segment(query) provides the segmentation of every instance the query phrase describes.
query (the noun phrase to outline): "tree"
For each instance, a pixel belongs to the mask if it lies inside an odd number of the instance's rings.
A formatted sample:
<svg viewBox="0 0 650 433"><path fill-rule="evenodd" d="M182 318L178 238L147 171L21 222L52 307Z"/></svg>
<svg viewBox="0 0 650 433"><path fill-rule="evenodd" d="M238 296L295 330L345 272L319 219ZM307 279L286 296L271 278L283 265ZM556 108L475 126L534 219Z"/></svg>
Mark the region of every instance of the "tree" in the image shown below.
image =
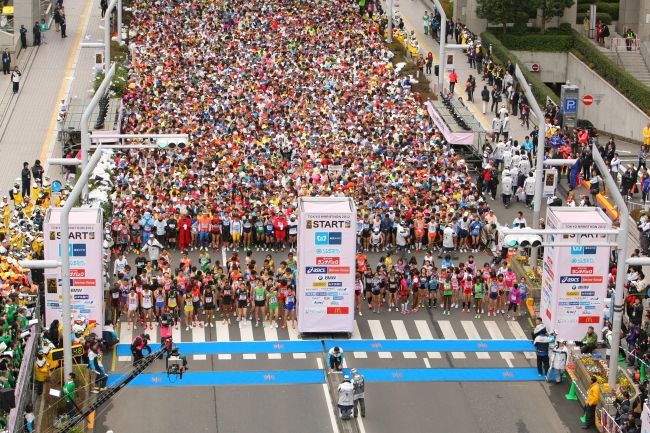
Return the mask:
<svg viewBox="0 0 650 433"><path fill-rule="evenodd" d="M555 17L562 17L566 8L572 7L575 2L574 0L534 0L533 4L536 8L540 10L541 14L541 32L544 33L546 24L550 20Z"/></svg>
<svg viewBox="0 0 650 433"><path fill-rule="evenodd" d="M510 22L516 27L524 26L528 18L527 14L522 12L522 3L526 3L519 0L477 0L477 6L476 13L479 18L487 19L491 23L498 23L502 25L503 33L506 33L507 26Z"/></svg>

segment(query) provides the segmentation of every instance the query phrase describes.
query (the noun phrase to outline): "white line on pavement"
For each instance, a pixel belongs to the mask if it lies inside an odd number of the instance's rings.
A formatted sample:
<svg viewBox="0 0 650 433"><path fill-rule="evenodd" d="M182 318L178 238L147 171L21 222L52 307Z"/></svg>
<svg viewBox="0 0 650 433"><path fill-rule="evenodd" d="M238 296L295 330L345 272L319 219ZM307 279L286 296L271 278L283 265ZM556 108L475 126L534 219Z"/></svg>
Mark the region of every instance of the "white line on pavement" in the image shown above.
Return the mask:
<svg viewBox="0 0 650 433"><path fill-rule="evenodd" d="M420 337L420 339L425 340L432 340L433 336L426 320L416 320L414 321ZM427 352L427 357L434 359L441 359L441 352Z"/></svg>
<svg viewBox="0 0 650 433"><path fill-rule="evenodd" d="M334 412L334 408L331 397L329 391L327 383L323 383L322 386L328 408L328 412L330 420L332 427L332 431L335 433L339 433L338 425L336 419L336 415Z"/></svg>
<svg viewBox="0 0 650 433"><path fill-rule="evenodd" d="M196 326L192 328L192 341L196 343L200 343L205 342L205 328ZM193 355L193 359L196 360L206 360L207 356L204 354L195 354L197 355Z"/></svg>
<svg viewBox="0 0 650 433"><path fill-rule="evenodd" d="M476 340L482 340L473 322L469 321L461 321L462 326L469 339ZM477 359L490 359L490 354L486 352L476 352Z"/></svg>
<svg viewBox="0 0 650 433"><path fill-rule="evenodd" d="M438 323L441 329L444 339L449 340L458 340L449 320L438 320ZM452 357L455 359L466 359L466 356L464 352L452 352Z"/></svg>
<svg viewBox="0 0 650 433"><path fill-rule="evenodd" d="M484 324L488 331L492 340L503 340L503 336L500 330L496 321L484 321ZM514 359L514 354L511 352L500 352L501 357L511 366L512 362L507 361Z"/></svg>
<svg viewBox="0 0 650 433"><path fill-rule="evenodd" d="M391 322L397 339L406 340L410 339L408 334L403 320L392 320ZM403 352L404 359L412 359L417 358L416 352Z"/></svg>
<svg viewBox="0 0 650 433"><path fill-rule="evenodd" d="M368 320L368 324L370 328L371 332L372 338L376 340L386 340L385 335L381 326L381 322L378 320ZM389 352L378 352L378 356L385 359L392 358L392 354Z"/></svg>

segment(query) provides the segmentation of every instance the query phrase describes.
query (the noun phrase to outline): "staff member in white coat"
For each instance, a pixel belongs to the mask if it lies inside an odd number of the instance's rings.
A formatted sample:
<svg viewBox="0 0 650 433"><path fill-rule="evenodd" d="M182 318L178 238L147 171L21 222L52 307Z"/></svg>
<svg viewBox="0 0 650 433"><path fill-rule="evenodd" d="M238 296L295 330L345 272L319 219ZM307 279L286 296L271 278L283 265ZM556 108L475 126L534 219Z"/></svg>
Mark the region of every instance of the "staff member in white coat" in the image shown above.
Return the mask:
<svg viewBox="0 0 650 433"><path fill-rule="evenodd" d="M524 182L524 189L526 196L526 205L529 206L532 204L535 192L535 181L534 172L529 172L528 177Z"/></svg>
<svg viewBox="0 0 650 433"><path fill-rule="evenodd" d="M501 182L502 184L502 200L505 207L508 208L510 204L511 199L513 190L513 180L511 174L509 170L505 170L503 173L503 177Z"/></svg>
<svg viewBox="0 0 650 433"><path fill-rule="evenodd" d="M549 383L552 379L554 373L555 375L555 383L559 384L562 380L562 376L566 368L568 360L568 350L566 346L566 341L560 340L556 346L552 351L550 357L550 368L547 375L547 380Z"/></svg>
<svg viewBox="0 0 650 433"><path fill-rule="evenodd" d="M352 417L351 416L354 404L354 385L350 380L349 376L345 375L342 383L338 387L338 407L340 411L341 419L348 420Z"/></svg>

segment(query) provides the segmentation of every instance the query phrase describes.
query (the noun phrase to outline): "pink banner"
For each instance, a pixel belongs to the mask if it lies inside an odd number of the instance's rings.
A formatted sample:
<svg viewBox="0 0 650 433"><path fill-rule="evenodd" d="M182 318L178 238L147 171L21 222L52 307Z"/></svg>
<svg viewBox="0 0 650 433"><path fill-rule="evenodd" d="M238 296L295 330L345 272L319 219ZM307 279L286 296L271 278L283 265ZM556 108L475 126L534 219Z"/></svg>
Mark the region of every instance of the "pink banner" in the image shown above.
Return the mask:
<svg viewBox="0 0 650 433"><path fill-rule="evenodd" d="M474 132L452 132L444 120L433 106L429 100L425 104L429 114L435 125L441 132L446 140L451 144L468 145L470 146L474 144Z"/></svg>

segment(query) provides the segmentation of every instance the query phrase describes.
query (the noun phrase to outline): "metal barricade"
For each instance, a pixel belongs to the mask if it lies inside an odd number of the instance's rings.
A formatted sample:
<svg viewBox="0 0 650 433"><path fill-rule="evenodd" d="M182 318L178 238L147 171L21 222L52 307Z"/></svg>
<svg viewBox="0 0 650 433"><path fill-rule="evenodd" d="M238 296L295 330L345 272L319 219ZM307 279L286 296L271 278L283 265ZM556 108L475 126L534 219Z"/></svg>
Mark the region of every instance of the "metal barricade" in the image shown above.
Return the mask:
<svg viewBox="0 0 650 433"><path fill-rule="evenodd" d="M600 419L602 426L602 433L621 433L621 428L616 422L612 415L603 407L600 413Z"/></svg>
<svg viewBox="0 0 650 433"><path fill-rule="evenodd" d="M42 331L40 319L39 322L30 327L30 336L26 343L21 364L15 386L15 406L9 413L7 429L6 431L11 433L23 431L25 410L28 404L34 403L36 397L35 393L34 374L34 366L39 343L39 337ZM33 309L33 318L40 318L40 303L38 299Z"/></svg>

